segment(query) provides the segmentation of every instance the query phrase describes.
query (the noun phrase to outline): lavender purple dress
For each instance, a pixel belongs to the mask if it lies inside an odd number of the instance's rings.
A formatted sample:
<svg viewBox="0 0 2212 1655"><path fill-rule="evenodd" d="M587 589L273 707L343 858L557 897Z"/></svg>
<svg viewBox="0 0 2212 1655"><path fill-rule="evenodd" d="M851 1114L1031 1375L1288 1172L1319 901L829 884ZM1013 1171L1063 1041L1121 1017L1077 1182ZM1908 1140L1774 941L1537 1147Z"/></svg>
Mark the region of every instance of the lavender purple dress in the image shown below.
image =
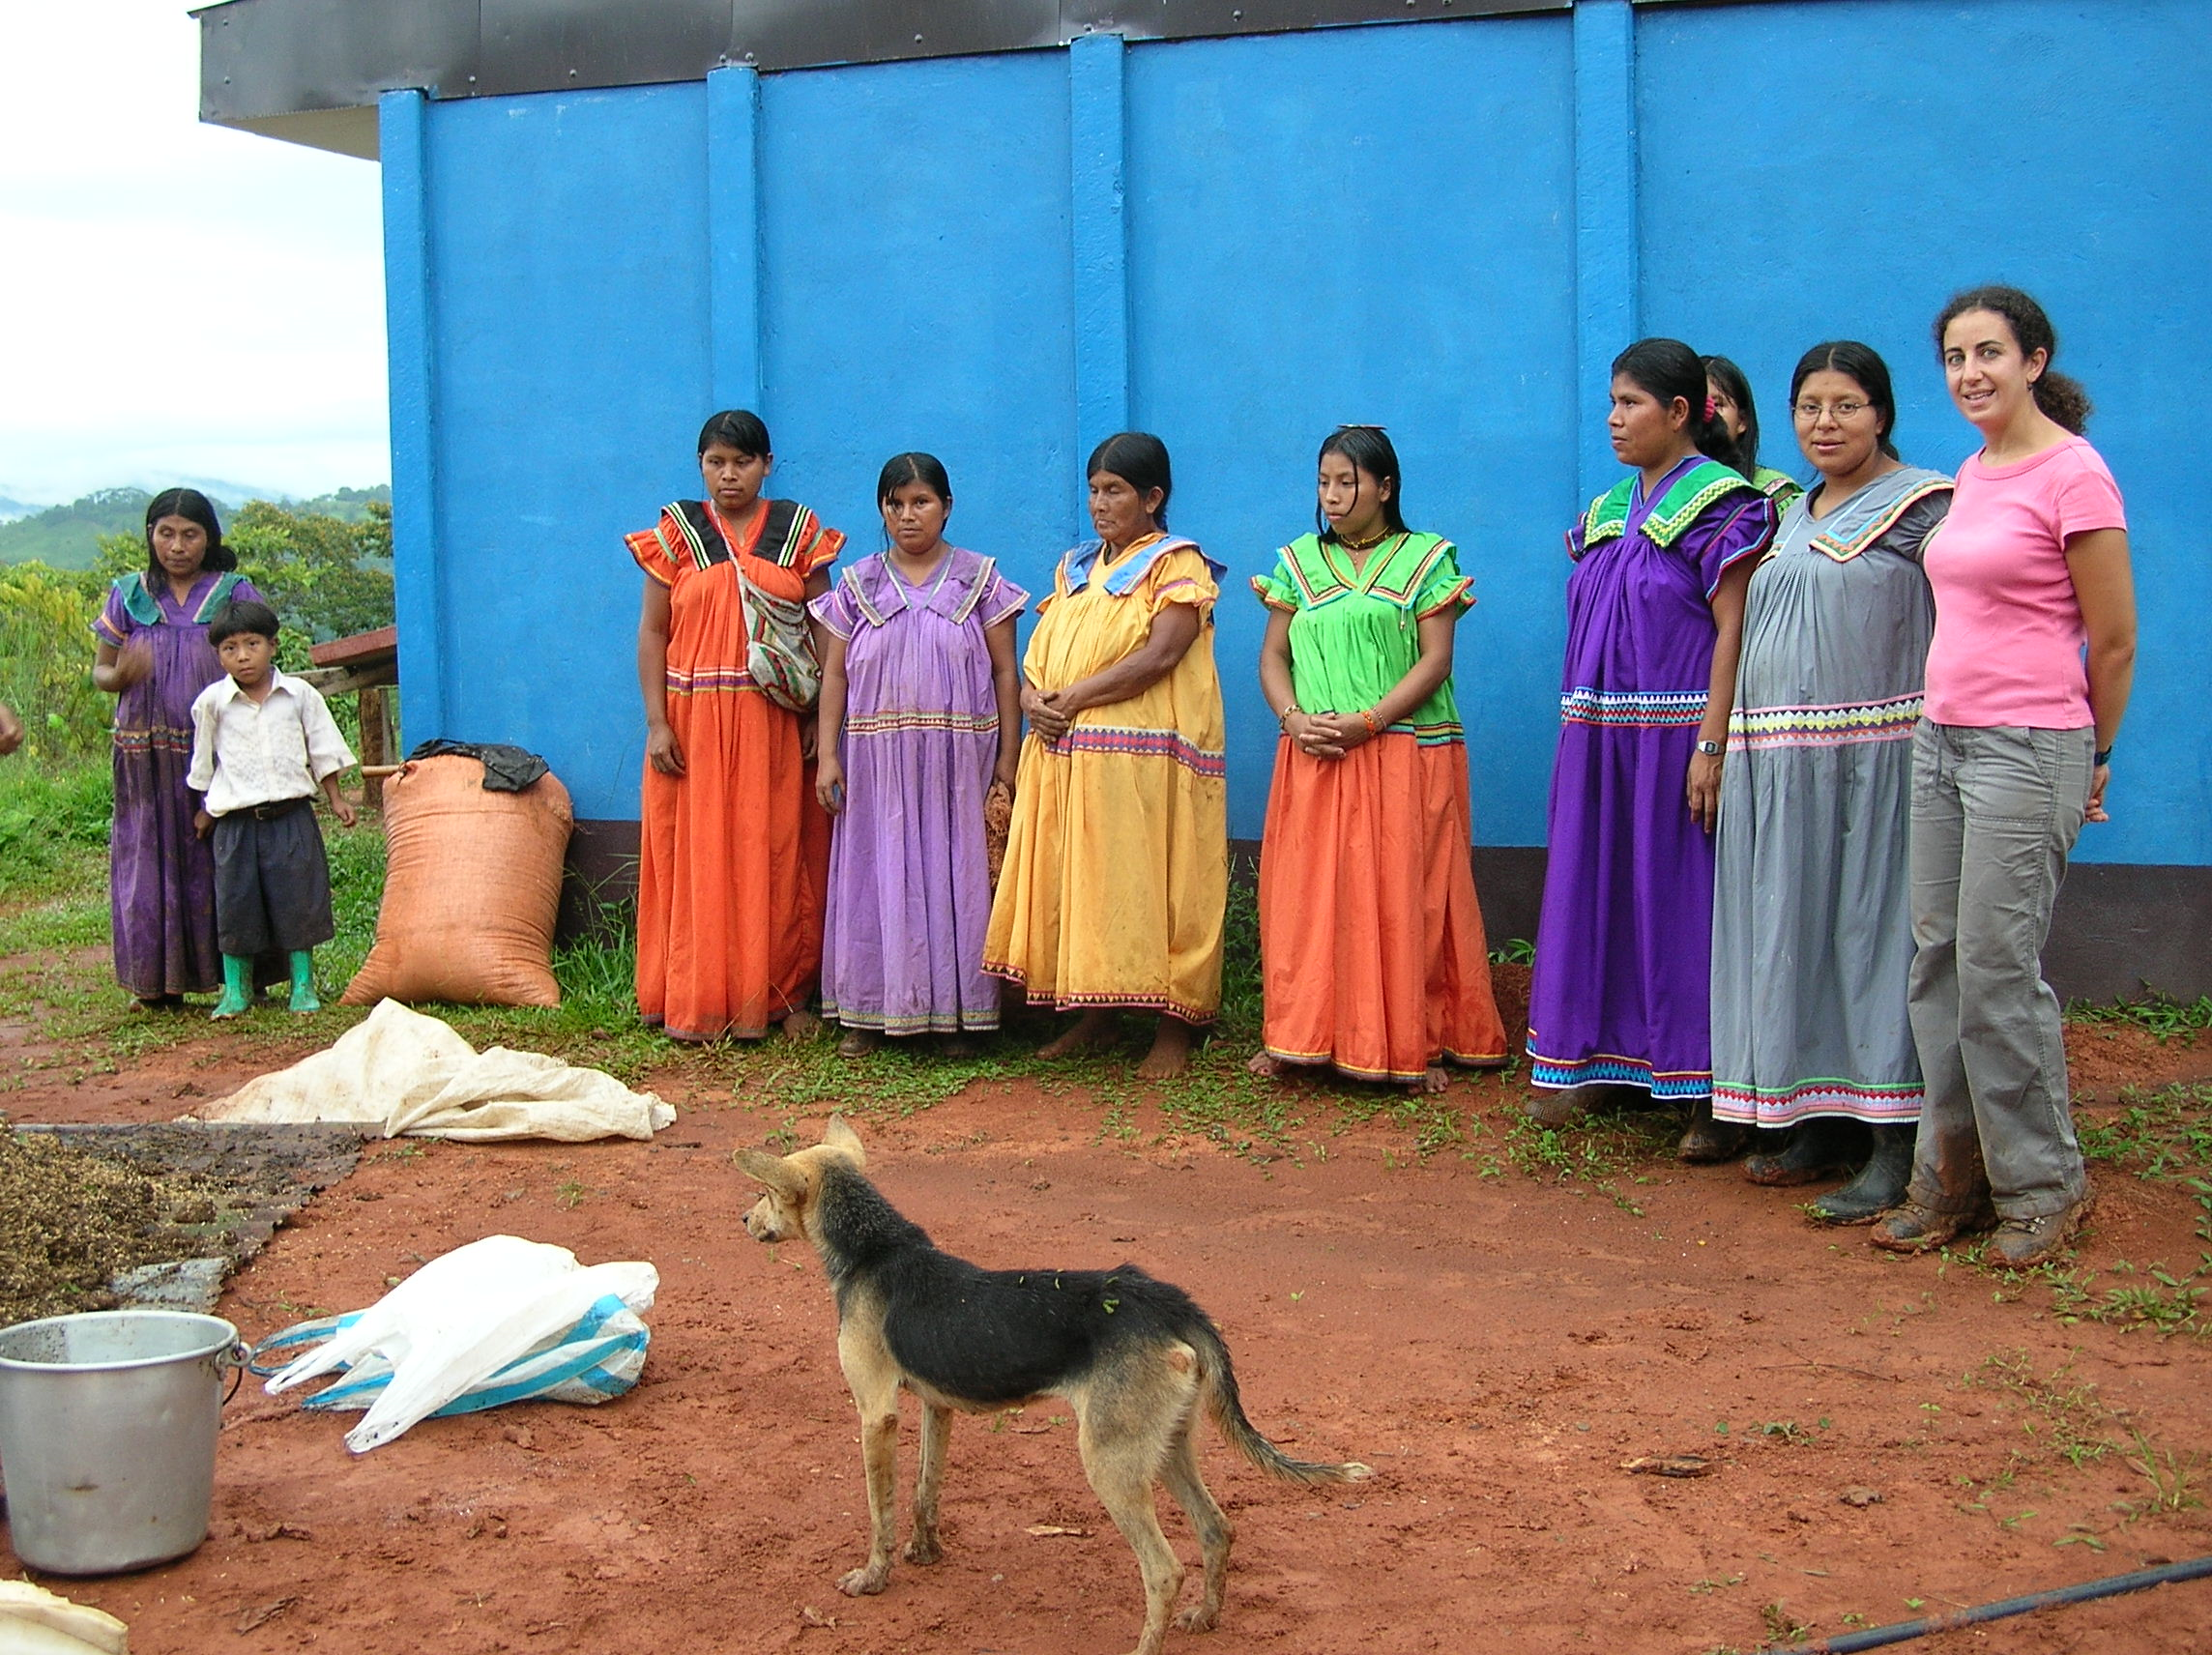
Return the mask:
<svg viewBox="0 0 2212 1655"><path fill-rule="evenodd" d="M224 675L216 651L205 639L206 624L226 601L262 599L250 582L233 573L203 572L180 604L166 578L130 574L116 579L92 628L101 641L121 649L141 634L151 643L155 670L118 697L113 737L114 806L110 880L113 953L118 981L140 1000L218 990L224 973L217 942L212 848L193 831L192 819L201 799L185 785L192 746L191 704L200 691Z"/></svg>
<svg viewBox="0 0 2212 1655"><path fill-rule="evenodd" d="M1727 569L1765 550L1777 523L1773 503L1734 472L1694 455L1669 473L1648 497L1633 476L1595 502L1567 537L1576 564L1567 583L1568 631L1561 698L1562 719L1549 809L1548 863L1531 988L1528 1050L1533 1085L1554 1089L1598 1081L1640 1087L1664 1099L1695 1100L1710 1093L1709 972L1714 871L1713 840L1688 813L1684 784L1705 707L1717 631L1709 601Z"/></svg>
<svg viewBox="0 0 2212 1655"><path fill-rule="evenodd" d="M1030 595L999 574L993 560L950 547L926 585L911 586L881 554L859 560L810 608L815 620L846 641L847 703L840 752L848 795L832 839L821 982L825 1013L849 1027L901 1034L994 1030L999 1020L997 983L981 970L985 931L992 900L984 835L984 802L998 757L1000 723L986 629L1022 613Z"/></svg>

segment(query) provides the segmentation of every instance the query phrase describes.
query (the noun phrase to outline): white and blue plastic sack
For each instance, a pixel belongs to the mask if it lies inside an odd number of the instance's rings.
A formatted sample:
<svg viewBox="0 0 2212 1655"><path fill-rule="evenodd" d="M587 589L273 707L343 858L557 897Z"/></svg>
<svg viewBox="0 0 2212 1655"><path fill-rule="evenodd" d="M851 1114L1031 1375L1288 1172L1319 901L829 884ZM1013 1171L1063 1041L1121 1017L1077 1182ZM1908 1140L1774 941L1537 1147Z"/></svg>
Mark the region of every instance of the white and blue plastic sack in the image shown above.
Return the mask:
<svg viewBox="0 0 2212 1655"><path fill-rule="evenodd" d="M649 1263L618 1263L583 1267L568 1249L497 1234L441 1255L365 1310L296 1324L260 1342L253 1353L253 1371L267 1375L282 1359L264 1388L274 1396L329 1373L344 1376L304 1404L318 1409L367 1409L344 1440L357 1455L390 1441L425 1417L465 1413L527 1399L596 1405L629 1390L643 1369L651 1337L641 1314L653 1306L658 1274Z"/></svg>

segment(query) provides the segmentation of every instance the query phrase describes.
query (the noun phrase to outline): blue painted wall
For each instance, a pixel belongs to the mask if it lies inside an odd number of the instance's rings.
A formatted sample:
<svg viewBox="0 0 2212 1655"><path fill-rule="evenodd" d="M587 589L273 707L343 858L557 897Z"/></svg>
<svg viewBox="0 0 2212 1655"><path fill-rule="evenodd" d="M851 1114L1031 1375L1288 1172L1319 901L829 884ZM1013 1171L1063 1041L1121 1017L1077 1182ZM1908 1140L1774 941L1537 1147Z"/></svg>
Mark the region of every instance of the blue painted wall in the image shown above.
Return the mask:
<svg viewBox="0 0 2212 1655"><path fill-rule="evenodd" d="M2212 7L2199 0L2137 0L2108 7L2076 0L1998 0L1977 5L1829 0L1815 5L1648 10L1638 16L1644 326L1733 357L1751 373L1764 418L1765 461L1803 475L1786 412L1789 376L1801 351L1825 337L1858 336L1889 361L1900 399L1899 444L1907 460L1950 471L1980 445L1946 394L1928 326L1951 292L1994 279L2026 287L2051 312L2062 342L2057 365L2083 381L2099 407L2087 433L2110 465L2128 502L2141 615L2139 673L2106 825L2083 830L2084 860L2212 863L2212 721L2205 718L2203 628L2212 612L2212 561L2174 440L2191 398L2173 377L2212 337L2212 115L2202 92L2212 74ZM1765 213L1717 210L1719 202L1765 202Z"/></svg>
<svg viewBox="0 0 2212 1655"><path fill-rule="evenodd" d="M2110 825L2083 838L2089 859L2212 863L2212 744L2183 630L2212 611L2212 574L2186 526L2161 384L2212 330L2203 261L2212 245L2212 9L2196 1L1859 0L1630 11L1625 0L1584 0L1574 14L1408 25L837 69L614 92L435 102L393 93L384 108L395 412L414 410L394 455L410 742L434 734L521 741L548 755L587 818L633 818L642 743L631 653L638 580L619 538L695 482L690 443L703 414L758 387L778 446L777 484L874 549L873 475L897 449L931 448L953 471L956 537L1040 589L1060 549L1082 532L1080 458L1118 412L1168 438L1179 469L1173 522L1232 566L1218 646L1231 710L1232 832L1258 834L1273 736L1253 682L1261 615L1242 583L1310 519L1312 450L1339 420L1388 424L1405 459L1411 517L1460 541L1481 601L1461 629L1459 690L1470 729L1478 840L1539 843L1556 720L1565 524L1602 473L1603 364L1634 330L1676 333L1747 365L1768 417L1768 462L1795 464L1784 411L1789 365L1816 338L1852 334L1879 346L1897 368L1907 457L1952 467L1970 447L1926 344L1926 320L1955 285L2012 278L2044 296L2102 413L2091 429L2131 501L2144 609L2143 664Z"/></svg>

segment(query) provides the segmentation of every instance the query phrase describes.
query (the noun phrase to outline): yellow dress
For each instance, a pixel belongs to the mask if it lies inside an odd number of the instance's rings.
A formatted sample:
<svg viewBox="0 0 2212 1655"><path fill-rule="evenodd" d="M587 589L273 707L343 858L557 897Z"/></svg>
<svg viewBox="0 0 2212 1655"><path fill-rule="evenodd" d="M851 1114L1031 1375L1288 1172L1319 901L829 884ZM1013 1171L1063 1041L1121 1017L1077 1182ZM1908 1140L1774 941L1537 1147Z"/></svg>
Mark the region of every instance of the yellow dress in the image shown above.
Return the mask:
<svg viewBox="0 0 2212 1655"><path fill-rule="evenodd" d="M1122 702L1085 710L1058 742L1031 734L1022 746L1013 817L985 943L985 970L1025 986L1031 1003L1068 1008L1121 1006L1161 1010L1192 1023L1208 1023L1218 1014L1228 874L1223 709L1210 625L1219 571L1191 541L1161 536L1135 543L1108 565L1094 540L1063 556L1024 658L1024 679L1048 695L1133 654L1147 641L1155 617L1171 603L1192 603L1201 614L1200 633L1177 666L1150 688Z"/></svg>

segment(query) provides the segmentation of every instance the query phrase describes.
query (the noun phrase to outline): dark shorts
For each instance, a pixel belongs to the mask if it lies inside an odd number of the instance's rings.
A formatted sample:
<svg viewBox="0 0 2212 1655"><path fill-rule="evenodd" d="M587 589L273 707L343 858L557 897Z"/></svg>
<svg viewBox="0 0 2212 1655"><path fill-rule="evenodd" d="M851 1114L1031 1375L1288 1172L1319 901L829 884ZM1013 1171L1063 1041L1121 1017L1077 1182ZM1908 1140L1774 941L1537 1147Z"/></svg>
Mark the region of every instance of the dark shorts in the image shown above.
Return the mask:
<svg viewBox="0 0 2212 1655"><path fill-rule="evenodd" d="M283 954L308 949L332 939L335 933L326 854L313 808L303 799L296 807L263 819L245 809L217 818L213 833L218 942L222 954L248 957L268 953Z"/></svg>

